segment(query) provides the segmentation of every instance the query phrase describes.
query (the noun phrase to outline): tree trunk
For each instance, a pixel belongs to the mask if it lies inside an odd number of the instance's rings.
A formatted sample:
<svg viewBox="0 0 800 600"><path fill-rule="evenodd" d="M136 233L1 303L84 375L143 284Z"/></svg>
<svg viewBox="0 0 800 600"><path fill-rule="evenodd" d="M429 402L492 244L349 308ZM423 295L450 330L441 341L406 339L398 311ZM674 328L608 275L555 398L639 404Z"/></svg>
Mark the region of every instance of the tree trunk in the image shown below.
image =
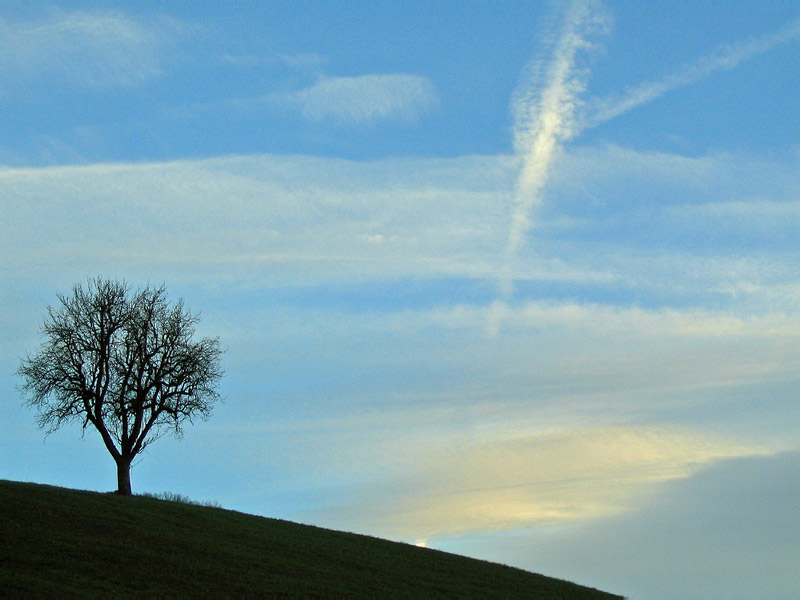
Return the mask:
<svg viewBox="0 0 800 600"><path fill-rule="evenodd" d="M117 462L118 487L117 494L129 496L132 495L131 486L130 475L131 459L119 458Z"/></svg>

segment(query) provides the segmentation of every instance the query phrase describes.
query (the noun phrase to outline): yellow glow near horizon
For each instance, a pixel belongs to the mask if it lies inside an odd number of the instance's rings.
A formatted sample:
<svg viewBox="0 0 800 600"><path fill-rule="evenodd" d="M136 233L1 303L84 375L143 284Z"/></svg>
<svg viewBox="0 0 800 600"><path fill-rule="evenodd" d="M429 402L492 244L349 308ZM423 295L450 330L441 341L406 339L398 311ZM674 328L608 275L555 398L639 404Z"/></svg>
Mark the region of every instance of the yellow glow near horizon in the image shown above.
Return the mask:
<svg viewBox="0 0 800 600"><path fill-rule="evenodd" d="M490 441L428 459L414 478L415 491L413 495L398 494L377 513L365 516L374 524L373 530L397 539L417 539L416 545L427 544L433 538L482 531L494 531L559 524L611 515L633 508L659 482L688 476L704 465L725 458L770 453L766 448L735 440L666 428L630 426L590 428Z"/></svg>

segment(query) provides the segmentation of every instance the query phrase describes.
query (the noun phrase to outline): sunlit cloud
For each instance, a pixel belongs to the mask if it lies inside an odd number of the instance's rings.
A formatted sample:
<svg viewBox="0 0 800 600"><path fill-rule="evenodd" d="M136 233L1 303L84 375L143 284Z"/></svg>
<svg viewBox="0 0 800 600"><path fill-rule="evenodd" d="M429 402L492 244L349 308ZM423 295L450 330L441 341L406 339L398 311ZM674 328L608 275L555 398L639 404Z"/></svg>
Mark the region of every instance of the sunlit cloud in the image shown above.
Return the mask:
<svg viewBox="0 0 800 600"><path fill-rule="evenodd" d="M303 414L294 401L279 419L273 414L263 431L241 433L262 439L258 455L272 456L271 444L292 456L300 476L316 481L328 500L293 516L304 521L412 541L424 540L436 548L436 539L470 532L508 530L580 522L636 508L658 482L687 476L718 459L782 450L796 446L794 394L800 325L797 314L740 315L704 309L640 309L557 302L508 306L502 333L488 341L482 333L488 307L476 306L356 313L340 310L273 310L243 314L241 332L225 333L235 346L246 348L254 369L262 356L280 357L286 367L303 370L313 382L295 394L299 400L319 399L313 414ZM305 356L311 343L318 349L312 363ZM676 413L682 423L695 423L695 427L675 425ZM767 411L765 403L786 408ZM270 329L269 341L259 332Z"/></svg>
<svg viewBox="0 0 800 600"><path fill-rule="evenodd" d="M425 77L409 74L373 74L351 77L325 77L312 86L294 92L269 94L266 98L268 102L298 111L303 118L314 121L329 120L346 125L365 124L386 120L414 121L437 107L439 100L434 84Z"/></svg>
<svg viewBox="0 0 800 600"><path fill-rule="evenodd" d="M686 477L705 464L724 458L769 453L765 447L740 441L672 428L642 427L589 428L494 439L473 444L466 443L422 456L414 453L407 459L418 461L416 471L405 475L392 489L364 490L370 502L331 510L328 516L334 522L340 518L342 527L360 520L361 526L396 539L432 539L463 534L560 524L611 515L629 509L647 495L653 484L667 480Z"/></svg>

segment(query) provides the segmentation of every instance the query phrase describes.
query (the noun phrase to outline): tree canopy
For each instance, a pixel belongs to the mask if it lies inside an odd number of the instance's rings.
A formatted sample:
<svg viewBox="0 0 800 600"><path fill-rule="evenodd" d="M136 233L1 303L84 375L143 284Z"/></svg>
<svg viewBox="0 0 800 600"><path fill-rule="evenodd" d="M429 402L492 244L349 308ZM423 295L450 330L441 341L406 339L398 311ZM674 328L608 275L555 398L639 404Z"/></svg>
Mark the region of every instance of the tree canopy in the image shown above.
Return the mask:
<svg viewBox="0 0 800 600"><path fill-rule="evenodd" d="M119 494L131 494L130 468L133 458L149 444L171 430L179 438L185 422L208 417L219 396L214 387L223 373L220 366L221 352L218 338L193 339L199 318L186 308L182 300L169 305L165 287L146 287L134 291L127 283L99 278L89 281L86 289L76 284L69 295L58 295L59 305L48 308L42 331L44 340L38 352L22 361L17 373L25 380L22 389L29 405L38 408L39 426L54 431L67 421L79 421L84 430L91 425L97 430L117 465Z"/></svg>

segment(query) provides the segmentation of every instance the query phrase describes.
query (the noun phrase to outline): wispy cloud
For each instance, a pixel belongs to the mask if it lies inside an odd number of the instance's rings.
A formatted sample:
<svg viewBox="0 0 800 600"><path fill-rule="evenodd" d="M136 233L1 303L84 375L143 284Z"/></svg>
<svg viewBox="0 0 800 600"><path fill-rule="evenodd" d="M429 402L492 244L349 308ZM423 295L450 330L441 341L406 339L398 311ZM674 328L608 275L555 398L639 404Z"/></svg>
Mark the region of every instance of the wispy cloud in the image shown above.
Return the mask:
<svg viewBox="0 0 800 600"><path fill-rule="evenodd" d="M508 214L512 213L518 162L512 157L471 157L360 162L334 159L266 155L146 164L116 164L30 169L0 169L7 231L2 237L7 265L20 264L20 277L35 267L61 273L101 265L189 274L200 269L230 281L250 270L279 269L283 283L329 283L333 272L340 283L399 277L468 277L484 281L488 289L505 263L496 250L507 242ZM580 283L567 298L592 300L598 291L614 291L615 301L629 302L632 293L643 303L653 294L660 304L708 299L713 290L731 287L757 305L782 296L771 287L795 284L796 263L791 234L797 220L797 157L763 159L732 155L689 158L609 148L565 151L549 178L552 193L568 200L542 208L539 225L540 248L553 248L545 257L530 252L517 257L515 275L531 295L530 282L550 282L535 297L545 297L555 284ZM731 253L729 236L740 231L762 253ZM33 245L26 231L49 231L45 238ZM720 204L718 190L725 189L726 204ZM121 220L127 223L124 232L113 224ZM711 295L716 304L726 299Z"/></svg>
<svg viewBox="0 0 800 600"><path fill-rule="evenodd" d="M717 71L733 69L741 63L784 44L794 42L800 39L800 17L774 32L741 42L720 46L712 53L659 80L647 82L629 88L620 94L615 94L610 97L592 100L587 108L588 115L581 128L590 128L624 114L637 107L650 102L673 90L689 85Z"/></svg>
<svg viewBox="0 0 800 600"><path fill-rule="evenodd" d="M226 52L216 56L216 60L224 64L239 68L257 68L266 66L271 67L278 65L283 66L293 71L303 73L308 72L317 73L327 64L328 58L319 54L311 52L303 52L291 54L283 53L278 54L238 53Z"/></svg>
<svg viewBox="0 0 800 600"><path fill-rule="evenodd" d="M0 20L0 78L5 80L5 95L10 94L12 86L48 84L66 84L101 88L139 85L164 73L164 51L176 37L186 33L186 26L174 20L163 18L152 19L147 22L113 11L68 11L55 9L35 20L19 21Z"/></svg>
<svg viewBox="0 0 800 600"><path fill-rule="evenodd" d="M312 86L294 92L269 94L266 98L268 102L295 110L306 119L314 121L330 120L345 125L368 124L379 121L397 119L412 122L439 106L439 100L434 84L425 77L409 74L373 74L351 77L325 77Z"/></svg>
<svg viewBox="0 0 800 600"><path fill-rule="evenodd" d="M72 272L132 269L147 278L169 269L173 276L212 271L228 280L255 270L280 276L280 284L347 282L376 278L454 276L485 278L496 270L492 249L501 243L502 219L496 205L508 201L510 160L475 157L447 160L399 160L364 162L308 157L252 156L150 164L125 164L35 169L0 169L3 201L9 210L2 241L10 265L41 259L40 267L48 270L58 262ZM49 231L45 243L32 244L25 231ZM24 223L24 228L11 228L10 222ZM114 225L125 221L124 231Z"/></svg>

